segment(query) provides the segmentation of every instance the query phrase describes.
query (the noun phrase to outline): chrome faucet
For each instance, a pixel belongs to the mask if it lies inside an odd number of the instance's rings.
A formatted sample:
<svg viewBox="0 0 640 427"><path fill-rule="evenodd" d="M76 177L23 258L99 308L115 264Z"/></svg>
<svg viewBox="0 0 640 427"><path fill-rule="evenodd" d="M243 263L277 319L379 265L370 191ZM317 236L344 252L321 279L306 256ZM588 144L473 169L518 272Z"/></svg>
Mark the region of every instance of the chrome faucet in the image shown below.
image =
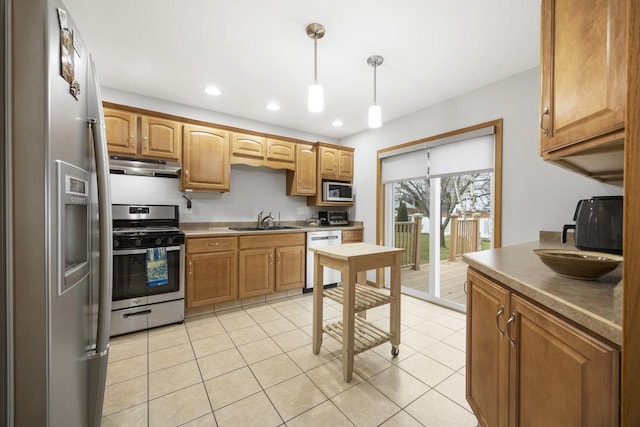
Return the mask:
<svg viewBox="0 0 640 427"><path fill-rule="evenodd" d="M262 218L263 212L262 210L258 215L257 219L257 223L256 227L259 228L263 227L262 226L263 216Z"/></svg>
<svg viewBox="0 0 640 427"><path fill-rule="evenodd" d="M259 228L268 228L273 227L273 222L274 220L270 211L269 215L268 215L261 220L261 226L260 224ZM266 227L265 225L266 222Z"/></svg>

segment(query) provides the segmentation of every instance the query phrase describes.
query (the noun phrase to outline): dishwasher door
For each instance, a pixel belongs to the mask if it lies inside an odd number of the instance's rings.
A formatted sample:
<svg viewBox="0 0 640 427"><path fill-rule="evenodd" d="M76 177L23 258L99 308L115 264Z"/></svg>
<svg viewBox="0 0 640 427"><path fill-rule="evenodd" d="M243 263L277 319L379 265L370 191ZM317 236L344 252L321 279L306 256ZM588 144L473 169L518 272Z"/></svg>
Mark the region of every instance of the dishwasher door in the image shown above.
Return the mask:
<svg viewBox="0 0 640 427"><path fill-rule="evenodd" d="M342 244L342 230L325 230L323 231L317 231L307 232L307 260L306 269L307 267L306 282L304 291L308 292L312 290L314 285L313 276L314 278L314 253L308 249L312 248L323 247ZM323 286L334 285L341 281L341 273L337 270L325 267L324 269L323 282Z"/></svg>

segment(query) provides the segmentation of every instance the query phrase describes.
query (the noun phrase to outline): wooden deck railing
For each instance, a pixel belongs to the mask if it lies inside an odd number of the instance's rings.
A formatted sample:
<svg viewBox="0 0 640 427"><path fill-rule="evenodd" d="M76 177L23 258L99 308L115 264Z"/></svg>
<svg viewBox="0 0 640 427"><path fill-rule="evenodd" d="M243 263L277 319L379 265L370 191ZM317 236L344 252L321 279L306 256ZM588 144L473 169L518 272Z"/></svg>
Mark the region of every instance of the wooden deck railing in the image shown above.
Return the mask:
<svg viewBox="0 0 640 427"><path fill-rule="evenodd" d="M410 222L395 222L395 247L404 248L405 252L401 256L401 266L404 267L410 266L412 270L420 270L420 251L422 220L422 216L414 216L414 221Z"/></svg>
<svg viewBox="0 0 640 427"><path fill-rule="evenodd" d="M480 249L479 226L479 222L478 218L470 218L466 219L454 217L451 217L450 230L451 230L450 239L450 244L449 261L455 261L457 257L465 253L478 251Z"/></svg>

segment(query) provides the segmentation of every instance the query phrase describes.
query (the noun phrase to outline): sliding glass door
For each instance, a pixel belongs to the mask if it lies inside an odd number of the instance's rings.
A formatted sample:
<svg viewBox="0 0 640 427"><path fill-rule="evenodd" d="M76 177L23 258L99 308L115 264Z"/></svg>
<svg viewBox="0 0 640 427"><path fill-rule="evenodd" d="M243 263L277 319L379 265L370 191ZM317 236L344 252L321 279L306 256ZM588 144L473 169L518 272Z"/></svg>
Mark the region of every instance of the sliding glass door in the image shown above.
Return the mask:
<svg viewBox="0 0 640 427"><path fill-rule="evenodd" d="M395 247L401 247L405 249L402 259L402 286L405 293L463 311L466 304L464 285L466 278L466 265L461 259L462 254L490 248L493 240L492 213L492 172L417 179L397 182L388 185L389 191L393 196L387 206L387 218L394 218L388 227L393 230L388 236Z"/></svg>
<svg viewBox="0 0 640 427"><path fill-rule="evenodd" d="M384 236L385 244L406 249L402 259L402 292L462 311L466 311L466 294L465 287L467 266L462 260L463 254L499 246L495 224L499 222L500 200L496 178L501 176L499 167L496 174L496 159L501 157L495 153L501 150L493 133L467 138L463 135L453 141L449 137L423 144L416 149L402 146L394 152L382 154L381 181L384 185Z"/></svg>

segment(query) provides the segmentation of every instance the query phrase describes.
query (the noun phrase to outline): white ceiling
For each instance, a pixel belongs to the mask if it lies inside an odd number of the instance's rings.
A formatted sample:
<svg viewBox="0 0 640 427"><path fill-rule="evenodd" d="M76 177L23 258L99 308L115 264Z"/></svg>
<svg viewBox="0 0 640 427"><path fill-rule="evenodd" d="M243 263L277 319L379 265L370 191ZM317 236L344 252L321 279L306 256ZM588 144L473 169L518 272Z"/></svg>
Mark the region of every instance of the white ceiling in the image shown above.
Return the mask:
<svg viewBox="0 0 640 427"><path fill-rule="evenodd" d="M383 123L537 66L539 62L539 0L211 0L65 0L66 5L94 56L102 85L108 87L339 139L367 129L367 108L373 102L373 70L365 61L372 54L383 55L384 61L377 73L377 101L382 106ZM306 36L305 27L312 22L324 24L327 33L318 42L318 82L325 88L325 110L321 113L307 112L307 90L313 79L313 41ZM212 97L203 92L204 87L213 84L222 91L222 96ZM273 100L282 106L279 112L267 111L265 105ZM332 127L334 118L344 121L343 127Z"/></svg>

